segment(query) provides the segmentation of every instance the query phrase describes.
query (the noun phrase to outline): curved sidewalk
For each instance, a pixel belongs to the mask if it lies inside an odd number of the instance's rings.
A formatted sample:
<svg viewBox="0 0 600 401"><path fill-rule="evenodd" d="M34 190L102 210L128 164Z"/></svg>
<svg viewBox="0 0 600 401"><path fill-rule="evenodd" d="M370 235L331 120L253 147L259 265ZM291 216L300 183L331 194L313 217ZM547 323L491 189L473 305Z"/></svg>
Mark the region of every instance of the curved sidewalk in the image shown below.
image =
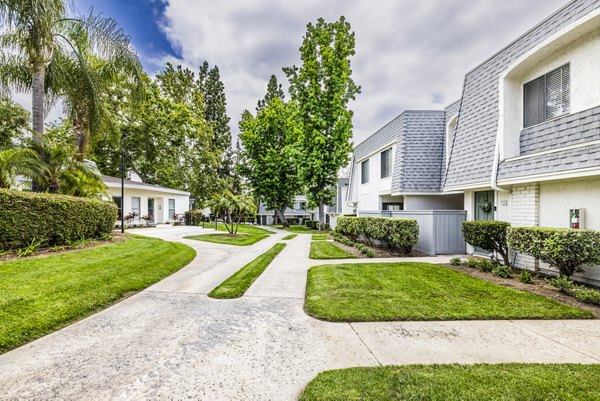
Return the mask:
<svg viewBox="0 0 600 401"><path fill-rule="evenodd" d="M201 233L202 229L186 227L163 227L139 233L187 243L198 251L197 259L180 271L136 295L99 313L15 350L0 356L0 399L104 399L127 400L150 399L251 400L295 400L302 389L319 371L354 366L374 366L378 364L511 362L600 363L600 321L489 321L443 322L330 323L312 319L303 312L303 302L307 269L322 262L307 259L311 235L300 235L291 241L241 299L216 301L205 295L231 274L281 240L287 233L279 232L250 247L236 247L181 239L185 236Z"/></svg>

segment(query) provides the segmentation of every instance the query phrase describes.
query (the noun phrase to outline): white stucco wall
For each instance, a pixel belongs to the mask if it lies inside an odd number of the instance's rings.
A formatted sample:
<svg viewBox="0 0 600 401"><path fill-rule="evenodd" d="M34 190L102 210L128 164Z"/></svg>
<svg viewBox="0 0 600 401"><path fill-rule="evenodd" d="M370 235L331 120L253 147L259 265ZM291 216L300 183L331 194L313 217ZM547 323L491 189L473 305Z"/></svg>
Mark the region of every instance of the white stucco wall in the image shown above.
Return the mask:
<svg viewBox="0 0 600 401"><path fill-rule="evenodd" d="M154 210L155 208L154 220L157 224L170 222L168 211L168 199L175 199L175 214L182 214L189 209L189 196L177 194L172 194L139 189L125 188L124 211L124 216L132 211L132 197L140 197L140 216L144 216L148 214L148 198L155 199ZM121 188L109 188L110 196L121 197ZM135 221L139 222L141 218L137 217Z"/></svg>
<svg viewBox="0 0 600 401"><path fill-rule="evenodd" d="M358 200L358 210L368 210L373 211L381 209L381 205L380 196L385 195L391 195L392 177L392 173L394 166L394 157L392 157L392 166L390 166L390 176L382 179L381 176L381 152L392 147L392 155L396 155L396 145L391 145L381 149L365 158L356 162L353 170L356 195L354 199ZM361 163L368 159L369 161L369 180L366 184L361 184Z"/></svg>
<svg viewBox="0 0 600 401"><path fill-rule="evenodd" d="M463 210L464 205L463 196L462 194L454 194L452 195L408 195L404 196L404 210Z"/></svg>
<svg viewBox="0 0 600 401"><path fill-rule="evenodd" d="M600 23L597 17L588 27L569 33L549 44L544 48L535 50L516 65L510 67L500 84L500 104L502 145L500 150L503 158L519 156L519 138L520 132L523 128L523 85L528 82L545 74L565 64L570 64L570 113L576 113L600 105L600 69L598 69L598 54L600 54L600 36L595 28L589 32L594 26Z"/></svg>
<svg viewBox="0 0 600 401"><path fill-rule="evenodd" d="M569 209L578 208L586 208L586 228L600 230L600 177L597 178L589 179L572 180L560 182L552 182L540 184L539 215L539 220L540 226L547 227L556 227L569 228Z"/></svg>

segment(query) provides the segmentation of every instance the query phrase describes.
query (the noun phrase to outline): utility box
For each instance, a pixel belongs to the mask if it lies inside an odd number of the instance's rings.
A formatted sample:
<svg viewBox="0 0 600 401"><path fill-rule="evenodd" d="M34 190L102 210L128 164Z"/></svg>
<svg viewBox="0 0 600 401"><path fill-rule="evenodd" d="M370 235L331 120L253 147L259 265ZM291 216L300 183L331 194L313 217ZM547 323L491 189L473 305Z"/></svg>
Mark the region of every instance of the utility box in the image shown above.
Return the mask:
<svg viewBox="0 0 600 401"><path fill-rule="evenodd" d="M579 208L575 209L570 209L569 215L570 217L569 223L569 227L573 229L585 229L585 209L583 208Z"/></svg>

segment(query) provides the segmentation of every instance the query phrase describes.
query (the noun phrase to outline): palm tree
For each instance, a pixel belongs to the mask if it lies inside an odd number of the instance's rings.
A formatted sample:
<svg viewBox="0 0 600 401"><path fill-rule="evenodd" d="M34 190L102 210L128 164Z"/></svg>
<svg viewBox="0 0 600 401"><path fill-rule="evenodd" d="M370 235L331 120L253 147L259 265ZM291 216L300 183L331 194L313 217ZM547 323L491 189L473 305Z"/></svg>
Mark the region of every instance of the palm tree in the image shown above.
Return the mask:
<svg viewBox="0 0 600 401"><path fill-rule="evenodd" d="M120 74L127 79L139 79L143 70L135 52L130 45L128 36L119 28L114 20L90 13L87 17L72 18L68 16L64 0L0 0L0 23L5 28L0 37L0 86L6 90L14 89L32 91L32 126L39 139L43 133L46 107L58 97L67 96L71 116L78 122L82 122L88 134L99 122L101 113L98 107L102 93L102 86L97 83L100 78Z"/></svg>
<svg viewBox="0 0 600 401"><path fill-rule="evenodd" d="M230 235L237 235L238 230L242 217L257 210L252 198L247 195L235 195L230 190L226 190L221 194L214 196L210 203L211 210L216 214L222 214L224 224L227 230Z"/></svg>
<svg viewBox="0 0 600 401"><path fill-rule="evenodd" d="M16 185L16 176L21 174L31 178L38 177L45 171L45 169L39 158L37 153L31 149L25 148L11 148L0 151L0 188L9 188L12 186Z"/></svg>
<svg viewBox="0 0 600 401"><path fill-rule="evenodd" d="M57 193L80 196L96 197L106 193L106 188L97 169L94 164L88 161L81 161L76 158L77 148L74 143L68 141L68 137L62 137L53 130L53 135L44 135L39 141L33 142L41 161L45 167L40 176L40 186L42 190L52 193Z"/></svg>

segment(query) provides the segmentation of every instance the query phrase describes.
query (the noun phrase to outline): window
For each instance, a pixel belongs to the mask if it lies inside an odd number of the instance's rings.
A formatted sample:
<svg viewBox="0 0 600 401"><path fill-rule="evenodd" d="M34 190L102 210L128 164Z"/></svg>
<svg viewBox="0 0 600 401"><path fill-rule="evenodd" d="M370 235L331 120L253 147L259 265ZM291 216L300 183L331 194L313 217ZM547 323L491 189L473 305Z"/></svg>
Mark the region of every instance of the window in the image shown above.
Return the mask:
<svg viewBox="0 0 600 401"><path fill-rule="evenodd" d="M171 221L172 220L175 218L175 199L168 199L168 217Z"/></svg>
<svg viewBox="0 0 600 401"><path fill-rule="evenodd" d="M399 203L383 203L382 206L382 210L387 211L399 211L403 210L403 203L401 202L397 202Z"/></svg>
<svg viewBox="0 0 600 401"><path fill-rule="evenodd" d="M386 178L390 176L391 175L392 155L392 149L390 148L381 152L381 178Z"/></svg>
<svg viewBox="0 0 600 401"><path fill-rule="evenodd" d="M567 64L524 85L524 127L526 128L554 118L569 113L570 103L570 66Z"/></svg>
<svg viewBox="0 0 600 401"><path fill-rule="evenodd" d="M366 160L361 163L361 184L364 184L369 182L369 160Z"/></svg>
<svg viewBox="0 0 600 401"><path fill-rule="evenodd" d="M121 197L120 196L116 196L112 198L114 203L118 206L118 215L117 219L120 220L122 219Z"/></svg>
<svg viewBox="0 0 600 401"><path fill-rule="evenodd" d="M140 197L132 197L131 200L132 200L132 204L131 209L132 207L132 212L136 214L135 215L134 219L137 220L139 219L140 215L140 208L141 202Z"/></svg>
<svg viewBox="0 0 600 401"><path fill-rule="evenodd" d="M302 201L296 203L295 210L306 210L306 202Z"/></svg>

